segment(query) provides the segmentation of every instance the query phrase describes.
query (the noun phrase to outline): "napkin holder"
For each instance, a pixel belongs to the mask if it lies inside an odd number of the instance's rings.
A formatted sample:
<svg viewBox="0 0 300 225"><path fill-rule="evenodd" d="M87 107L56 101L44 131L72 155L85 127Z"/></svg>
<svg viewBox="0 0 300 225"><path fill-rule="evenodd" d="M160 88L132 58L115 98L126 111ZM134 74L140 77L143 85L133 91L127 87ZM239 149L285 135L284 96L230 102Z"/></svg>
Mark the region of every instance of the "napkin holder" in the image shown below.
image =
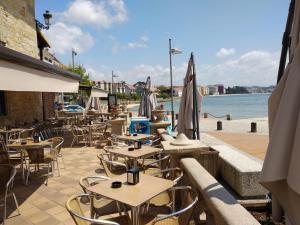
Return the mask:
<svg viewBox="0 0 300 225"><path fill-rule="evenodd" d="M130 185L135 185L139 183L139 169L137 168L134 168L127 170L127 183Z"/></svg>

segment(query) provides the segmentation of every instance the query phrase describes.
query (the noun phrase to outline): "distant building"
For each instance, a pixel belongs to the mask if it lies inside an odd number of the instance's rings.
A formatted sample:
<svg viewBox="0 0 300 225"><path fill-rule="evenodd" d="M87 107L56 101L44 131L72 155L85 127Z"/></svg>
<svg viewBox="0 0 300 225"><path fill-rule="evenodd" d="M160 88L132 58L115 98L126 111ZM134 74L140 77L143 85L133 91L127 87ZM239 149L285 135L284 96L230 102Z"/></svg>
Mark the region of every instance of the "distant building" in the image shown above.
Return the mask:
<svg viewBox="0 0 300 225"><path fill-rule="evenodd" d="M200 85L199 90L202 96L209 95L209 88L206 86L201 86Z"/></svg>
<svg viewBox="0 0 300 225"><path fill-rule="evenodd" d="M134 94L135 92L135 87L134 86L129 84L126 84L124 85L125 89L125 93L128 94Z"/></svg>
<svg viewBox="0 0 300 225"><path fill-rule="evenodd" d="M102 81L93 81L95 84L95 86L110 93L125 93L125 82L114 82L113 85L111 81L100 80Z"/></svg>
<svg viewBox="0 0 300 225"><path fill-rule="evenodd" d="M225 94L226 93L224 85L220 84L214 86L217 86L219 94Z"/></svg>
<svg viewBox="0 0 300 225"><path fill-rule="evenodd" d="M218 86L214 85L210 85L208 86L207 86L209 90L209 95L219 95Z"/></svg>

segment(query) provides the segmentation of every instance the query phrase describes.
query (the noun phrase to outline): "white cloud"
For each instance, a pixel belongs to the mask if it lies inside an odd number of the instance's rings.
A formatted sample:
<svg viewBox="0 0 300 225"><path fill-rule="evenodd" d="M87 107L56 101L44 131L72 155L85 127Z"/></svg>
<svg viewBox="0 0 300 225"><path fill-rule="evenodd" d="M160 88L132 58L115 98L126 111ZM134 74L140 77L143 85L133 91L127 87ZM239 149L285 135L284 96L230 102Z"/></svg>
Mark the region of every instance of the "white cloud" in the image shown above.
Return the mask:
<svg viewBox="0 0 300 225"><path fill-rule="evenodd" d="M207 84L223 83L227 86L240 85L249 86L253 85L266 86L275 83L277 74L279 59L279 53L273 53L262 51L256 50L244 54L238 58L233 60L228 60L223 63L215 65L200 65L198 71L198 77L202 83Z"/></svg>
<svg viewBox="0 0 300 225"><path fill-rule="evenodd" d="M147 42L149 41L149 37L145 35L144 35L140 37L141 41L146 42Z"/></svg>
<svg viewBox="0 0 300 225"><path fill-rule="evenodd" d="M147 48L148 46L149 37L144 35L140 37L138 41L134 42L130 42L126 44L123 45L118 42L117 38L113 36L109 36L109 38L112 42L112 52L115 54L119 53L120 51L124 51L130 49Z"/></svg>
<svg viewBox="0 0 300 225"><path fill-rule="evenodd" d="M105 75L104 73L99 71L88 65L86 67L86 71L89 75L91 80L92 80L96 81L105 79Z"/></svg>
<svg viewBox="0 0 300 225"><path fill-rule="evenodd" d="M234 48L228 48L230 49L222 48L216 53L216 56L219 58L224 58L231 55L234 55L236 51L235 50Z"/></svg>
<svg viewBox="0 0 300 225"><path fill-rule="evenodd" d="M74 0L70 5L68 9L62 13L62 17L66 20L81 25L93 25L99 27L108 28L115 24L120 24L124 22L128 19L127 11L123 0Z"/></svg>
<svg viewBox="0 0 300 225"><path fill-rule="evenodd" d="M63 54L70 53L72 48L73 48L79 53L80 53L90 48L94 45L94 40L92 36L88 33L81 30L79 27L71 25L66 25L65 23L59 22L54 24L53 24L50 29L45 31L45 34L47 37L49 39L52 51L56 53Z"/></svg>
<svg viewBox="0 0 300 225"><path fill-rule="evenodd" d="M140 43L136 42L138 43L133 42L129 42L125 47L124 45L125 49L127 48L131 49L140 48L146 48L147 46L148 45L144 43Z"/></svg>
<svg viewBox="0 0 300 225"><path fill-rule="evenodd" d="M265 86L275 84L279 60L279 53L275 52L275 53L257 50L248 52L237 58L232 60L228 60L223 63L217 64L196 64L197 79L199 85L205 85L222 83L226 86L235 86L233 85L250 86L254 85ZM143 81L150 75L155 85L163 84L168 85L170 84L169 70L169 66L140 64L140 65L135 66L131 69L122 73L121 77L130 83L134 83L139 80ZM173 80L175 85L182 85L187 68L187 63L183 63L173 67Z"/></svg>

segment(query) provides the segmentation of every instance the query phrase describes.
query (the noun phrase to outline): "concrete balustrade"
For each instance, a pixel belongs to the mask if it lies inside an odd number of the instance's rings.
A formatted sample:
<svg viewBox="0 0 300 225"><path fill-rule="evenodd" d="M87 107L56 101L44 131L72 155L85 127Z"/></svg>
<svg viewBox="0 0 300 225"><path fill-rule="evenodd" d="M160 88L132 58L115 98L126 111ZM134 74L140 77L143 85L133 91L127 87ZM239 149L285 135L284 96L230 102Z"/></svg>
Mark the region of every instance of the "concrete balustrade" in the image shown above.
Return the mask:
<svg viewBox="0 0 300 225"><path fill-rule="evenodd" d="M206 224L213 225L258 225L260 224L246 209L242 207L230 193L193 158L185 158L180 161L181 166L184 171L185 175L185 179L189 185L191 185L198 190L199 196L199 206L195 209L201 209L205 212L206 216ZM198 211L198 216L201 211Z"/></svg>

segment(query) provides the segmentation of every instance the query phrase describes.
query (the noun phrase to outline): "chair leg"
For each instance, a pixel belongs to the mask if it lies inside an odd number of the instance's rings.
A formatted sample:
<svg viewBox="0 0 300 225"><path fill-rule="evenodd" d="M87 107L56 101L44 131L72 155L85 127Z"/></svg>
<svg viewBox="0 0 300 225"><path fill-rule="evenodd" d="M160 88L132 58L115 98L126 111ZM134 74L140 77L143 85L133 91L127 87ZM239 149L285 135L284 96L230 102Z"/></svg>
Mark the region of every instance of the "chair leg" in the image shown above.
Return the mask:
<svg viewBox="0 0 300 225"><path fill-rule="evenodd" d="M5 195L4 200L4 206L3 219L3 225L5 225L6 215L6 209L7 199L7 195Z"/></svg>
<svg viewBox="0 0 300 225"><path fill-rule="evenodd" d="M30 172L30 164L28 164L27 173L26 178L25 185L28 185L28 180Z"/></svg>
<svg viewBox="0 0 300 225"><path fill-rule="evenodd" d="M45 184L46 185L48 185L48 181L50 174L50 164L52 163L48 163L48 169L47 178Z"/></svg>
<svg viewBox="0 0 300 225"><path fill-rule="evenodd" d="M16 198L15 194L12 192L12 196L13 196L16 207L17 211L18 211L18 215L20 215L21 214L19 209L19 205Z"/></svg>
<svg viewBox="0 0 300 225"><path fill-rule="evenodd" d="M56 161L55 159L58 171L58 176L60 176L60 170L58 162L58 158L56 158Z"/></svg>
<svg viewBox="0 0 300 225"><path fill-rule="evenodd" d="M59 157L62 159L63 164L63 168L61 169L65 169L66 168L63 155L62 154L61 152Z"/></svg>
<svg viewBox="0 0 300 225"><path fill-rule="evenodd" d="M77 137L75 135L71 144L71 147L72 149L75 142L77 139Z"/></svg>

